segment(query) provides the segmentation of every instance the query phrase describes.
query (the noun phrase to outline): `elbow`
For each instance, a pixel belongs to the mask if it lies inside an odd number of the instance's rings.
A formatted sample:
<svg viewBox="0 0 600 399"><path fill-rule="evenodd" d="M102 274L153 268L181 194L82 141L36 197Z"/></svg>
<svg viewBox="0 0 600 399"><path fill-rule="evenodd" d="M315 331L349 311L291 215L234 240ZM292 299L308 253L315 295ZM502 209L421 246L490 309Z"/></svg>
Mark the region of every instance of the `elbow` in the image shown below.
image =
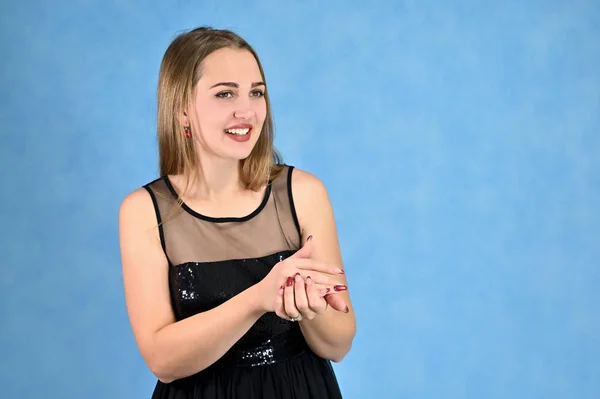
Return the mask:
<svg viewBox="0 0 600 399"><path fill-rule="evenodd" d="M356 329L355 327L350 331L348 332L347 336L343 338L339 341L332 345L331 355L329 357L331 361L335 363L339 363L345 358L352 348L354 336L355 336Z"/></svg>
<svg viewBox="0 0 600 399"><path fill-rule="evenodd" d="M150 372L160 381L166 384L170 383L177 379L178 379L174 365L174 360L167 355L168 352L164 351L157 342L156 339L147 339L145 340L140 340L139 348L142 356Z"/></svg>
<svg viewBox="0 0 600 399"><path fill-rule="evenodd" d="M310 347L314 353L321 358L329 360L335 363L340 363L346 356L349 352L351 348L351 343L347 345L327 345L316 347L314 345Z"/></svg>
<svg viewBox="0 0 600 399"><path fill-rule="evenodd" d="M335 363L340 363L346 356L349 352L351 348L351 344L346 347L342 348L337 348L339 349L334 352L336 353L332 353L332 356L330 356L330 360Z"/></svg>
<svg viewBox="0 0 600 399"><path fill-rule="evenodd" d="M163 383L168 384L174 381L188 377L201 371L206 368L204 365L192 365L182 359L176 358L154 356L147 361L147 365L154 376Z"/></svg>
<svg viewBox="0 0 600 399"><path fill-rule="evenodd" d="M173 371L162 362L154 360L155 361L148 362L148 366L153 375L161 382L167 384L172 382L177 379L173 374Z"/></svg>
<svg viewBox="0 0 600 399"><path fill-rule="evenodd" d="M177 379L177 376L175 376L175 371L170 361L160 354L155 351L145 352L147 353L142 352L142 354L147 366L151 372L157 379L166 384L167 384Z"/></svg>
<svg viewBox="0 0 600 399"><path fill-rule="evenodd" d="M171 376L165 364L155 357L153 358L147 358L146 363L149 369L154 376L159 380L164 383L169 383L174 380Z"/></svg>

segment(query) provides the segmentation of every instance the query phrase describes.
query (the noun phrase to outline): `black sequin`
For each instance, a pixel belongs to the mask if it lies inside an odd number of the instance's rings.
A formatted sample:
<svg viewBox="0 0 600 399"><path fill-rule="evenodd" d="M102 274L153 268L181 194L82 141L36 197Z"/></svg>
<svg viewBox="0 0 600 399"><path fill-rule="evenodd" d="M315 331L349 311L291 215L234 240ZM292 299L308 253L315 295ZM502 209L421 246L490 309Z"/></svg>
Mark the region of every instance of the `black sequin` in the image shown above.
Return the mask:
<svg viewBox="0 0 600 399"><path fill-rule="evenodd" d="M183 319L216 307L263 279L277 262L285 259L294 252L284 251L261 258L210 262L192 262L170 267L170 278L173 306L177 319ZM220 365L230 364L231 365L252 366L277 363L302 352L305 347L304 337L298 333L298 324L280 318L274 313L265 313L220 361Z"/></svg>

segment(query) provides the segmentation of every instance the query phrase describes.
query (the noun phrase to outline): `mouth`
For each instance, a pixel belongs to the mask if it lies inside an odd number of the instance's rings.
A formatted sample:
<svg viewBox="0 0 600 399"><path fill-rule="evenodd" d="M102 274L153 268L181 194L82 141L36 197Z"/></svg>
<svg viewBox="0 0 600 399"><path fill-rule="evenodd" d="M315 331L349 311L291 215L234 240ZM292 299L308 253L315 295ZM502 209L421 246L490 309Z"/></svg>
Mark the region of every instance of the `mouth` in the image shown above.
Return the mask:
<svg viewBox="0 0 600 399"><path fill-rule="evenodd" d="M225 133L238 136L244 136L248 134L252 129L251 127L245 127L243 128L238 128L224 129Z"/></svg>

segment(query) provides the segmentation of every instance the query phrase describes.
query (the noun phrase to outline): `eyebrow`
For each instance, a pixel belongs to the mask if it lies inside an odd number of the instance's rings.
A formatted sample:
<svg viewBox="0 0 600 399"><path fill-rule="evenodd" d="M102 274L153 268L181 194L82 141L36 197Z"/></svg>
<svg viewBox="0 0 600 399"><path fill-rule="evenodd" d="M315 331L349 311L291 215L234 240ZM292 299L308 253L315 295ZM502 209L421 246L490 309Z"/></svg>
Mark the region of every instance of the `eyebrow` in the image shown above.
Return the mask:
<svg viewBox="0 0 600 399"><path fill-rule="evenodd" d="M233 82L220 82L210 87L210 89L211 89L218 86L224 86L236 88L239 88L239 85L237 83ZM264 82L260 81L262 82L255 82L251 84L252 89L253 88L259 86L266 86Z"/></svg>

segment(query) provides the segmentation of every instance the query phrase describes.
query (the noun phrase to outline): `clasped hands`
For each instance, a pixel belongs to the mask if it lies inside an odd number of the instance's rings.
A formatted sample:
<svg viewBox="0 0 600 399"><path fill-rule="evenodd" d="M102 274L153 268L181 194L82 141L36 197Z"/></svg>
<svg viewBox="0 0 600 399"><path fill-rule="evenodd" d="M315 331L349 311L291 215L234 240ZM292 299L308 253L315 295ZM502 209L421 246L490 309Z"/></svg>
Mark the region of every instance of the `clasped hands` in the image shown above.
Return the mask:
<svg viewBox="0 0 600 399"><path fill-rule="evenodd" d="M348 308L343 298L334 294L348 290L346 285L336 278L336 275L341 275L345 272L338 267L320 262L310 258L312 247L312 236L309 236L304 246L291 256L275 265L268 275L259 283L263 288L264 310L268 312L274 312L280 317L286 320L294 321L311 320L318 315L323 314L329 306L338 311L348 313ZM274 301L271 293L277 293Z"/></svg>

